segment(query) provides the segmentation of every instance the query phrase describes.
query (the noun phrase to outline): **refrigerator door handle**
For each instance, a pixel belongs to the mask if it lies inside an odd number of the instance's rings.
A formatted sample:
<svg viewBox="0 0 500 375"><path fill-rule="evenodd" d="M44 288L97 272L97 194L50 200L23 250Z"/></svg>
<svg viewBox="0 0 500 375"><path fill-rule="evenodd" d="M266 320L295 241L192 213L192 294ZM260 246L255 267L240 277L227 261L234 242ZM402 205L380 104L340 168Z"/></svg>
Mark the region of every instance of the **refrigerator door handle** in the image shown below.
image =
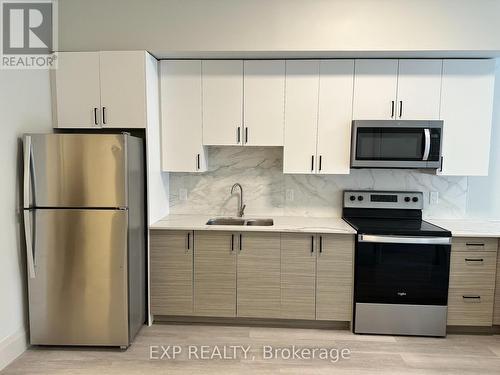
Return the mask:
<svg viewBox="0 0 500 375"><path fill-rule="evenodd" d="M24 139L24 153L23 157L24 161L24 165L23 188L23 208L30 208L30 198L31 176L31 147L32 149L31 142L31 136L27 135Z"/></svg>
<svg viewBox="0 0 500 375"><path fill-rule="evenodd" d="M24 226L26 246L28 272L29 278L33 279L36 277L35 270L34 253L32 237L32 228L30 218L30 210L24 210Z"/></svg>

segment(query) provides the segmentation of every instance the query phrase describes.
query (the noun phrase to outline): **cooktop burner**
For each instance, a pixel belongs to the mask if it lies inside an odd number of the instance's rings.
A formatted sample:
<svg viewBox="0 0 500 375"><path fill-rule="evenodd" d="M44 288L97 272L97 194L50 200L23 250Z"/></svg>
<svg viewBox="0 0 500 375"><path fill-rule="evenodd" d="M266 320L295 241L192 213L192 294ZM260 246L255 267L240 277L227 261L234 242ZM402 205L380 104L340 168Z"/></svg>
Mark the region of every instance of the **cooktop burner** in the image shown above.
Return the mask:
<svg viewBox="0 0 500 375"><path fill-rule="evenodd" d="M410 236L438 236L447 237L451 236L451 232L445 229L422 220L423 196L422 192L369 191L344 191L344 200L343 219L361 234L401 235Z"/></svg>

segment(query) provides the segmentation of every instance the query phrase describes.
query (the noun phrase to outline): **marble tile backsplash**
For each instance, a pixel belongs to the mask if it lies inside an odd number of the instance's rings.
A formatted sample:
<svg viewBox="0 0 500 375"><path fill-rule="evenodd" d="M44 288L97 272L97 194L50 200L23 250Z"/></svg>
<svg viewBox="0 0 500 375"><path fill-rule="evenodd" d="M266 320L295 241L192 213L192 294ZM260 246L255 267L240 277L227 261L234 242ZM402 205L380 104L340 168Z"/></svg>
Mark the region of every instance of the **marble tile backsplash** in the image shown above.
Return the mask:
<svg viewBox="0 0 500 375"><path fill-rule="evenodd" d="M389 170L373 169L351 170L350 175L310 175L282 174L283 152L282 147L208 147L209 171L201 174L185 173L170 173L170 214L181 214L236 215L239 194L230 195L231 186L237 181L243 186L244 192L245 214L252 215L291 216L309 216L318 217L341 216L342 206L342 193L344 189L409 190L424 192L424 216L435 218L457 218L464 217L466 213L467 177L445 177L414 170ZM429 193L436 190L439 194L439 203L429 205ZM187 200L180 200L180 189L187 189ZM286 192L293 194L293 200L286 200Z"/></svg>

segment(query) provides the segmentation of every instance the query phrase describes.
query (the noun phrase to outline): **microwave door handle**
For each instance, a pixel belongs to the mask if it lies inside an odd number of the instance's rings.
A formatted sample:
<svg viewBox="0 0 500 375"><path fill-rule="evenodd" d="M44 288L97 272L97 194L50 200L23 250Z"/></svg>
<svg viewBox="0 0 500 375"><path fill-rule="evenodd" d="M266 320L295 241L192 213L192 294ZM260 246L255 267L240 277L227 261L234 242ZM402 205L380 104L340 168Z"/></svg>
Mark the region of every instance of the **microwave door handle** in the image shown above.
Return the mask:
<svg viewBox="0 0 500 375"><path fill-rule="evenodd" d="M424 128L424 140L425 138L423 157L422 159L423 161L427 161L429 157L430 151L431 142L430 141L430 129L426 128L425 130Z"/></svg>

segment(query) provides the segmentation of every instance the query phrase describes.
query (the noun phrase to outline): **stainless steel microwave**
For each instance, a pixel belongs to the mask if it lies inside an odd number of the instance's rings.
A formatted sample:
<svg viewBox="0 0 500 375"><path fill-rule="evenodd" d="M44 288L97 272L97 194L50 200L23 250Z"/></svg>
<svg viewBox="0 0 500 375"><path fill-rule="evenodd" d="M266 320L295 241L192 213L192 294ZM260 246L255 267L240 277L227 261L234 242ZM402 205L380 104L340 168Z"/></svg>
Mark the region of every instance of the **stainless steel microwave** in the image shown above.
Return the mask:
<svg viewBox="0 0 500 375"><path fill-rule="evenodd" d="M351 168L404 168L427 169L436 169L440 168L442 161L441 151L442 145L443 121L431 121L409 120L402 121L392 120L355 120L352 127L351 148Z"/></svg>

